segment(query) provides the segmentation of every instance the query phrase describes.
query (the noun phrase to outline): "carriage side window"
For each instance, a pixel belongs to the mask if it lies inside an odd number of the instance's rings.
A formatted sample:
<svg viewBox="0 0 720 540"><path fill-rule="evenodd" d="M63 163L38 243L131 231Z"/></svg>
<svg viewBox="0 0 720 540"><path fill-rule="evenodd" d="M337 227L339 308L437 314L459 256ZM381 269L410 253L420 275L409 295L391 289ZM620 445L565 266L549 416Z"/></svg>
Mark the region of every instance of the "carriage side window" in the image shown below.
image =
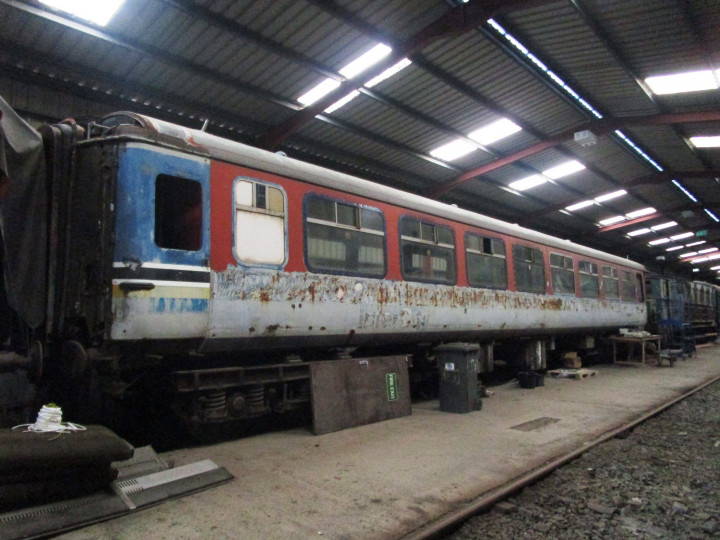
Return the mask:
<svg viewBox="0 0 720 540"><path fill-rule="evenodd" d="M371 277L383 277L386 272L385 228L383 215L378 209L342 202L315 195L307 195L305 203L305 225L306 259L307 265L312 271Z"/></svg>
<svg viewBox="0 0 720 540"><path fill-rule="evenodd" d="M513 244L513 266L515 274L516 288L518 292L545 293L546 289L544 263L542 253L540 249L521 245L519 244Z"/></svg>
<svg viewBox="0 0 720 540"><path fill-rule="evenodd" d="M567 256L551 253L550 258L551 274L553 290L555 294L575 294L575 284L574 267L572 258Z"/></svg>
<svg viewBox="0 0 720 540"><path fill-rule="evenodd" d="M455 242L453 230L448 227L424 222L407 216L400 219L401 265L403 278L407 280L449 284L454 284L456 280L455 261Z"/></svg>
<svg viewBox="0 0 720 540"><path fill-rule="evenodd" d="M621 299L624 301L636 301L636 297L635 284L632 276L630 272L626 271L621 271Z"/></svg>
<svg viewBox="0 0 720 540"><path fill-rule="evenodd" d="M581 295L584 297L598 298L599 294L599 285L598 268L597 264L586 261L579 261L579 275L580 279Z"/></svg>
<svg viewBox="0 0 720 540"><path fill-rule="evenodd" d="M199 182L184 178L161 174L157 176L155 187L155 213L154 236L155 243L162 248L190 251L198 251L202 246L202 187Z"/></svg>
<svg viewBox="0 0 720 540"><path fill-rule="evenodd" d="M610 299L619 299L619 288L618 271L614 267L604 266L602 268L603 277L602 277L604 293L605 298Z"/></svg>
<svg viewBox="0 0 720 540"><path fill-rule="evenodd" d="M466 264L469 284L474 287L501 289L507 289L507 270L505 245L502 239L496 238L484 237L471 232L465 234Z"/></svg>
<svg viewBox="0 0 720 540"><path fill-rule="evenodd" d="M285 223L286 213L285 192L277 186L245 178L237 178L233 188L234 210L234 242L233 251L236 259L240 264L261 265L283 265L286 256Z"/></svg>

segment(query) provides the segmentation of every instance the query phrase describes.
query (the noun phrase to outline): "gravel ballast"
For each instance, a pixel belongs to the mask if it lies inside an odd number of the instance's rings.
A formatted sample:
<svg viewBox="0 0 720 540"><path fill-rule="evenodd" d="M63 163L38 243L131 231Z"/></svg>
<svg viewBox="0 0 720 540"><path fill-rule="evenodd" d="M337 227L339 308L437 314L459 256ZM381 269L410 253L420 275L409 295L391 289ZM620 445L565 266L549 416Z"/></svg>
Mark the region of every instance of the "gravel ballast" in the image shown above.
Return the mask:
<svg viewBox="0 0 720 540"><path fill-rule="evenodd" d="M720 382L716 382L635 428L590 450L571 462L484 513L472 518L458 530L446 537L447 540L525 539L642 538L683 539L720 538Z"/></svg>

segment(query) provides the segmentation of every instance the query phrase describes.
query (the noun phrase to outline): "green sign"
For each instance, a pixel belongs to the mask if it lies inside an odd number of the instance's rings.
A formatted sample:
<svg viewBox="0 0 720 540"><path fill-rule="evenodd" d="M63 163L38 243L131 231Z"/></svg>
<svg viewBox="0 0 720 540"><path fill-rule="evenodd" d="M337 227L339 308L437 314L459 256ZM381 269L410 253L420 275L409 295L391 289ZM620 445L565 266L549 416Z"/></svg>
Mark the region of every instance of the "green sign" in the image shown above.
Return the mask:
<svg viewBox="0 0 720 540"><path fill-rule="evenodd" d="M398 388L397 373L388 373L385 375L386 381L386 385L388 401L394 401L398 400Z"/></svg>
<svg viewBox="0 0 720 540"><path fill-rule="evenodd" d="M697 237L700 237L707 236L707 230L700 230L695 233L696 238Z"/></svg>

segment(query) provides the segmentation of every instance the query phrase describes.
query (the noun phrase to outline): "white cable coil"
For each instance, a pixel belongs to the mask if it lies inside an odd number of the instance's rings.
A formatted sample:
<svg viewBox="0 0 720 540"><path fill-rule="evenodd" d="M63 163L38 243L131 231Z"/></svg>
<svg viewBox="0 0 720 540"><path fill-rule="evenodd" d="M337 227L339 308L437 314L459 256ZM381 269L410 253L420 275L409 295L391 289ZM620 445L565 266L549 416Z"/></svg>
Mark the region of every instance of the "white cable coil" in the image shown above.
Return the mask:
<svg viewBox="0 0 720 540"><path fill-rule="evenodd" d="M35 424L24 424L13 427L12 429L25 428L24 432L48 432L61 433L71 431L83 431L87 429L83 426L69 422L62 422L62 411L61 407L45 405L40 409Z"/></svg>

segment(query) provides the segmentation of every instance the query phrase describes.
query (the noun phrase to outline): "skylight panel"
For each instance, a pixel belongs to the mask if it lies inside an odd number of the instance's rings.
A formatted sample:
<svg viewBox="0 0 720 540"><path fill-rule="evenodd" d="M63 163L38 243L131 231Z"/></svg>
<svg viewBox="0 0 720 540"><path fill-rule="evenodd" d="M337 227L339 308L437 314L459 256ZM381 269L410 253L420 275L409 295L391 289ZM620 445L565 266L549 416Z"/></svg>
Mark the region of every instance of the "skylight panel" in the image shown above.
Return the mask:
<svg viewBox="0 0 720 540"><path fill-rule="evenodd" d="M105 27L125 2L125 0L40 0L41 3L66 12L88 21L92 22Z"/></svg>
<svg viewBox="0 0 720 540"><path fill-rule="evenodd" d="M360 95L360 93L358 90L354 90L327 108L324 112L329 114L339 109Z"/></svg>
<svg viewBox="0 0 720 540"><path fill-rule="evenodd" d="M340 74L347 79L351 79L360 74L387 56L393 49L383 44L379 44L374 47L339 70ZM331 78L327 78L298 98L298 102L306 106L311 105L340 86L341 82Z"/></svg>
<svg viewBox="0 0 720 540"><path fill-rule="evenodd" d="M565 210L572 212L595 204L595 200L585 200L566 207L565 206Z"/></svg>
<svg viewBox="0 0 720 540"><path fill-rule="evenodd" d="M586 167L581 163L575 160L571 160L562 164L543 171L543 175L551 179L558 179L569 175L584 169Z"/></svg>
<svg viewBox="0 0 720 540"><path fill-rule="evenodd" d="M687 233L683 233L676 235L670 237L671 240L678 240L688 238L694 236L694 232L685 232Z"/></svg>
<svg viewBox="0 0 720 540"><path fill-rule="evenodd" d="M653 232L650 228L642 228L644 229L639 229L626 233L628 237L629 236L632 237L641 235Z"/></svg>
<svg viewBox="0 0 720 540"><path fill-rule="evenodd" d="M706 243L706 240L701 240L699 241L698 241L686 244L685 247L687 247L687 248L699 245Z"/></svg>
<svg viewBox="0 0 720 540"><path fill-rule="evenodd" d="M488 145L498 141L522 130L521 128L511 121L505 118L503 118L467 134L469 138L474 140L483 145Z"/></svg>
<svg viewBox="0 0 720 540"><path fill-rule="evenodd" d="M645 82L656 95L663 95L693 92L717 89L718 85L712 70L696 71L656 76L646 78Z"/></svg>
<svg viewBox="0 0 720 540"><path fill-rule="evenodd" d="M626 214L626 218L631 220L634 219L655 213L656 209L652 207L649 207L641 209Z"/></svg>
<svg viewBox="0 0 720 540"><path fill-rule="evenodd" d="M469 142L462 139L458 139L456 140L441 146L435 149L430 152L431 156L447 161L452 161L468 154L478 148Z"/></svg>
<svg viewBox="0 0 720 540"><path fill-rule="evenodd" d="M648 245L651 246L659 245L671 242L671 238L661 238L649 242Z"/></svg>
<svg viewBox="0 0 720 540"><path fill-rule="evenodd" d="M689 138L691 143L697 148L716 148L720 147L720 136L694 136Z"/></svg>
<svg viewBox="0 0 720 540"><path fill-rule="evenodd" d="M657 231L662 230L673 227L678 225L678 223L674 221L669 221L671 222L667 222L650 227L652 231Z"/></svg>
<svg viewBox="0 0 720 540"><path fill-rule="evenodd" d="M407 58L402 59L402 60L386 70L374 78L367 82L364 86L368 88L372 88L381 82L393 76L412 64L411 60Z"/></svg>
<svg viewBox="0 0 720 540"><path fill-rule="evenodd" d="M704 254L716 251L718 251L718 248L716 247L712 247L706 249L700 250L696 253L700 254Z"/></svg>
<svg viewBox="0 0 720 540"><path fill-rule="evenodd" d="M685 258L692 257L698 255L698 252L694 251L690 252L687 252L679 255L679 258Z"/></svg>
<svg viewBox="0 0 720 540"><path fill-rule="evenodd" d="M683 186L675 179L674 179L670 182L674 185L682 192L691 200L694 202L698 202L698 199L693 195Z"/></svg>
<svg viewBox="0 0 720 540"><path fill-rule="evenodd" d="M615 216L608 218L605 219L598 222L601 226L606 226L621 222L626 220L626 216L618 215L620 216Z"/></svg>
<svg viewBox="0 0 720 540"><path fill-rule="evenodd" d="M683 249L688 246L684 246L680 245L682 246L674 246L666 249L666 251L668 251L669 252L678 250ZM681 256L682 258L682 255Z"/></svg>
<svg viewBox="0 0 720 540"><path fill-rule="evenodd" d="M627 190L617 190L619 191L612 192L595 198L594 201L598 203L604 202L609 200L614 199L627 194Z"/></svg>
<svg viewBox="0 0 720 540"><path fill-rule="evenodd" d="M548 178L540 174L536 174L538 175L533 175L514 182L510 183L508 187L515 190L520 191L524 191L545 183L548 181Z"/></svg>
<svg viewBox="0 0 720 540"><path fill-rule="evenodd" d="M720 222L720 220L714 213L707 209L704 209L705 213L712 219L716 222Z"/></svg>

